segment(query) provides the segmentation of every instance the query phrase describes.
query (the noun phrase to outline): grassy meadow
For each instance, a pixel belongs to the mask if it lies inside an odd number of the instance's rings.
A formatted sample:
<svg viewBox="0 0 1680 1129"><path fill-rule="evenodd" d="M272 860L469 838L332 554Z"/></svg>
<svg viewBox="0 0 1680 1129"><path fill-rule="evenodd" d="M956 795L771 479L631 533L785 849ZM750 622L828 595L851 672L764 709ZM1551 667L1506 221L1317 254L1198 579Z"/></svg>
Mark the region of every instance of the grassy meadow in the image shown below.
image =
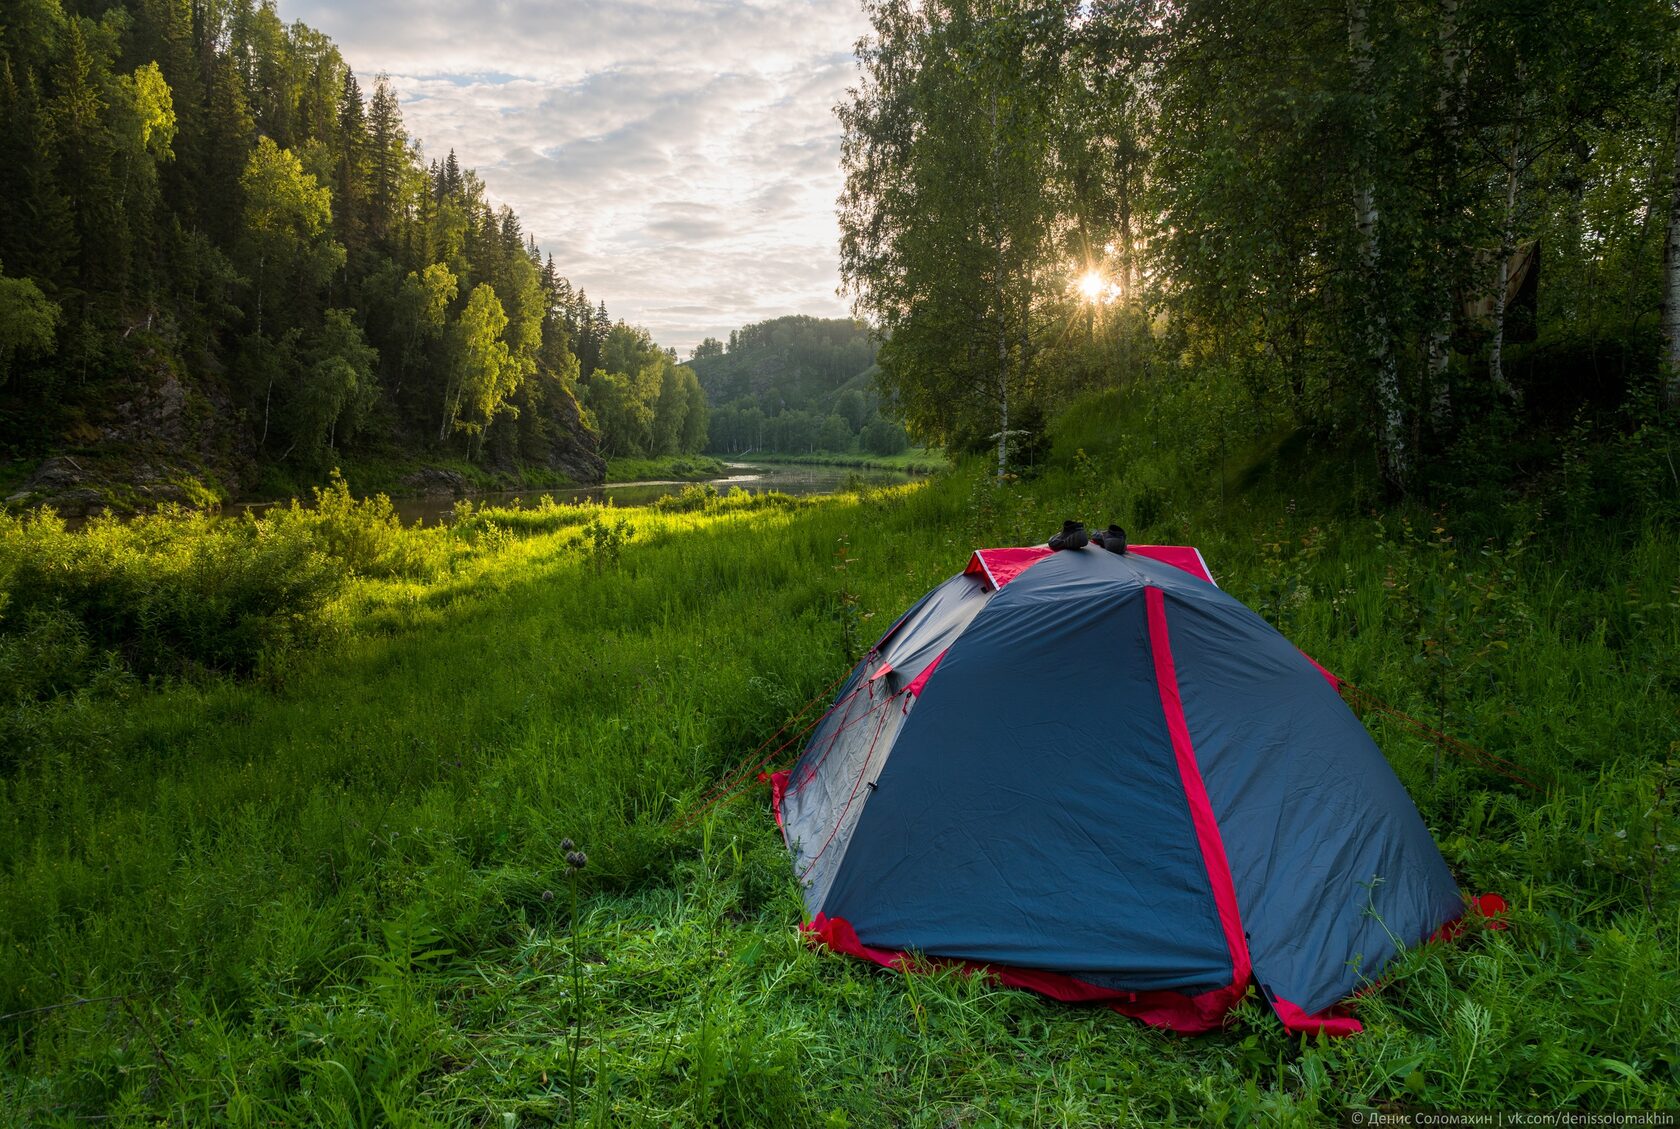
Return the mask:
<svg viewBox="0 0 1680 1129"><path fill-rule="evenodd" d="M405 531L379 505L332 493L321 507L217 523L183 514L66 532L46 518L0 518L2 732L0 739L0 1104L10 1123L475 1126L951 1126L1335 1123L1349 1107L1630 1109L1680 1104L1680 543L1664 525L1600 514L1568 472L1510 506L1378 511L1331 462L1310 471L1286 441L1172 456L1170 423L1113 398L1066 413L1042 474L998 487L970 463L925 483L810 499L687 492L650 508L459 509L451 526ZM761 787L681 831L672 819L834 679L919 594L962 567L971 546L1040 542L1070 514L1126 524L1136 540L1198 543L1220 581L1322 662L1377 697L1520 766L1538 791L1490 773L1375 715L1368 719L1467 891L1504 894L1510 926L1409 953L1358 1006L1366 1034L1334 1042L1289 1037L1252 998L1228 1032L1188 1039L956 974L904 977L808 948L799 940L800 900ZM564 839L588 854L581 872L567 869Z"/></svg>

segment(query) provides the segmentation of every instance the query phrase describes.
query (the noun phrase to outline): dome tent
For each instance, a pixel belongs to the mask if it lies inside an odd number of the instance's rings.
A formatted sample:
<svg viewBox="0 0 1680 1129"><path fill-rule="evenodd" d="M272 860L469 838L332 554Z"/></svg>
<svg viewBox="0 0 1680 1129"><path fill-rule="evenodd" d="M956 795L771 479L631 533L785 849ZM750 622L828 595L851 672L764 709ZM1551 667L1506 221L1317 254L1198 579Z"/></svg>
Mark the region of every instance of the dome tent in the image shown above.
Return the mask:
<svg viewBox="0 0 1680 1129"><path fill-rule="evenodd" d="M1216 1028L1254 980L1289 1029L1351 1034L1359 1024L1327 1010L1375 977L1403 946L1421 941L1464 911L1457 886L1409 796L1328 675L1255 613L1217 588L1195 548L1138 546L1122 555L1093 546L1056 553L1042 547L975 551L965 571L923 596L858 664L790 770L772 777L774 806L804 891L809 931L835 950L896 967L914 953L985 969L1003 981L1065 1000L1099 1002L1156 1025L1190 1032Z"/></svg>

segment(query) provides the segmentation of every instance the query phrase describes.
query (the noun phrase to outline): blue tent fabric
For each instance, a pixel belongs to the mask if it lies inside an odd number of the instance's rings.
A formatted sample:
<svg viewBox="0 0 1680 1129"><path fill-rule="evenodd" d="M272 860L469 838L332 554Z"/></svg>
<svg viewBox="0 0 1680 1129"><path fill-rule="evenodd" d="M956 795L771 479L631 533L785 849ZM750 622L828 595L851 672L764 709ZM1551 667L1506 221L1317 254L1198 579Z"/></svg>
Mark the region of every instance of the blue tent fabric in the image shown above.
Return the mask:
<svg viewBox="0 0 1680 1129"><path fill-rule="evenodd" d="M1281 1014L1318 1013L1370 981L1397 953L1463 912L1459 892L1413 803L1363 727L1312 663L1255 613L1204 579L1143 556L1090 548L1045 555L998 589L982 570L955 577L926 596L861 662L786 778L779 811L813 921L845 921L864 947L1051 974L1114 993L1168 993L1207 1000L1247 972L1222 926L1212 882L1226 865L1254 978ZM1177 699L1224 858L1210 860L1194 821L1190 784L1175 756L1156 651L1169 646ZM1152 640L1146 607L1150 588L1165 611L1164 634Z"/></svg>

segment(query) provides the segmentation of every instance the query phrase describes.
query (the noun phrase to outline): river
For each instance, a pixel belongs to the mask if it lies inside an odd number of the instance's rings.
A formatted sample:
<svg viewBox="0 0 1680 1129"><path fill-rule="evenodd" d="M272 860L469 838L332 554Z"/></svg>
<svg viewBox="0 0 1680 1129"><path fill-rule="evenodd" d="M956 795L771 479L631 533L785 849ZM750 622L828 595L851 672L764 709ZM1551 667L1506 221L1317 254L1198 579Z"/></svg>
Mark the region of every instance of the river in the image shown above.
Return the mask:
<svg viewBox="0 0 1680 1129"><path fill-rule="evenodd" d="M845 485L853 476L871 485L892 485L910 482L921 476L898 471L831 466L780 464L761 465L727 464L732 474L706 481L722 494L738 487L754 493L773 491L794 495L830 494ZM659 480L565 488L537 488L470 495L475 506L534 508L545 493L559 503L610 500L622 506L643 505L696 484L692 482ZM392 505L405 524L434 524L448 519L458 499L445 495L393 498ZM274 503L248 503L244 508L258 510Z"/></svg>

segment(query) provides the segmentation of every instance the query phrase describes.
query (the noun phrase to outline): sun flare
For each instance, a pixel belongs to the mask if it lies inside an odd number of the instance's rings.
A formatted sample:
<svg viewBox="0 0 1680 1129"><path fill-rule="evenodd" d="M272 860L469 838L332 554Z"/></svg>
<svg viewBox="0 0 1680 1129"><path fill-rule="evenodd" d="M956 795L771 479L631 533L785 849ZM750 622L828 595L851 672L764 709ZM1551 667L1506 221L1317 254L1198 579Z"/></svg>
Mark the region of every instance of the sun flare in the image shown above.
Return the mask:
<svg viewBox="0 0 1680 1129"><path fill-rule="evenodd" d="M1095 302L1102 300L1108 289L1108 283L1101 273L1095 270L1091 270L1082 275L1077 281L1076 286L1077 290L1086 301Z"/></svg>

